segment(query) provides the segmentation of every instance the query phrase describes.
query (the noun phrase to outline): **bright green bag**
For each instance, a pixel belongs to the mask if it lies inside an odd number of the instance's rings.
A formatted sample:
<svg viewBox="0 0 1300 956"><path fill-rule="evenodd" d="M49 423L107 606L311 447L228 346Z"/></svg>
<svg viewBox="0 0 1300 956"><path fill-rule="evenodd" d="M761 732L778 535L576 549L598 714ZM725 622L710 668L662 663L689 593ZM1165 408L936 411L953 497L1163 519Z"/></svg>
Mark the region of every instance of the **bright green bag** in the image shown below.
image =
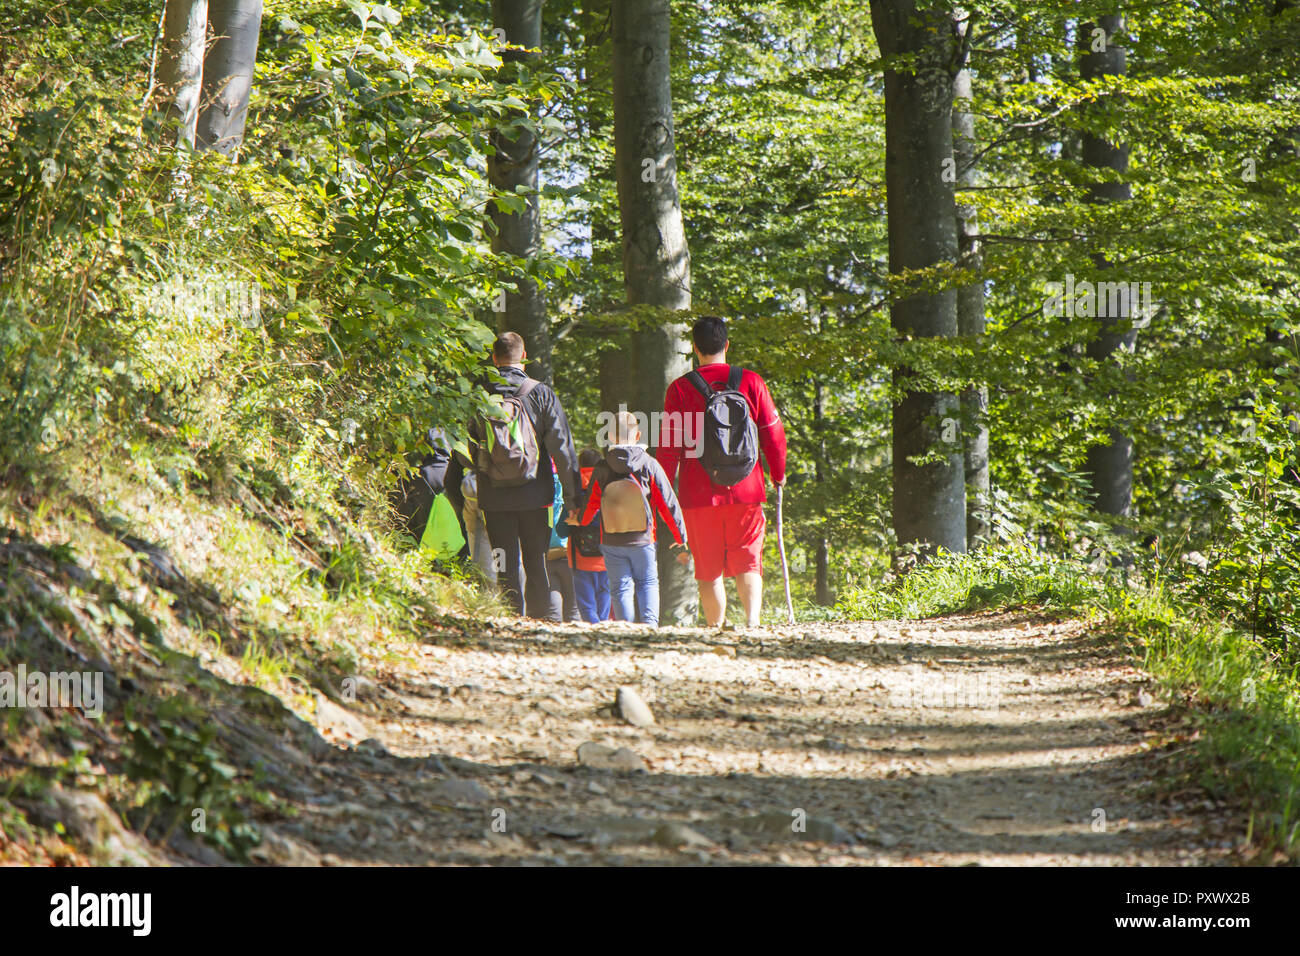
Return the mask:
<svg viewBox="0 0 1300 956"><path fill-rule="evenodd" d="M432 499L429 517L419 544L420 549L426 552L434 559L445 560L455 556L466 544L453 506L444 494L440 493Z"/></svg>

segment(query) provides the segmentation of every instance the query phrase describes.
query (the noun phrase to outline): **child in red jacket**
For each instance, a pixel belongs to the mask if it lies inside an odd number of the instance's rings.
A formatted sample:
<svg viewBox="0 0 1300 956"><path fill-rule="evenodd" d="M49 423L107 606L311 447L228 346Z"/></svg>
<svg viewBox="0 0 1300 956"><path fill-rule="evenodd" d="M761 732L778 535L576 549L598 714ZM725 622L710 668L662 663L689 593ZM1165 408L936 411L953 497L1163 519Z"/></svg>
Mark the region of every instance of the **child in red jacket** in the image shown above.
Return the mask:
<svg viewBox="0 0 1300 956"><path fill-rule="evenodd" d="M588 623L597 623L610 619L611 608L608 578L604 559L600 552L599 526L573 529L568 538L568 552L569 564L572 569L577 603L582 619ZM582 487L585 494L590 489L594 467L602 460L599 451L589 448L581 452L578 459Z"/></svg>

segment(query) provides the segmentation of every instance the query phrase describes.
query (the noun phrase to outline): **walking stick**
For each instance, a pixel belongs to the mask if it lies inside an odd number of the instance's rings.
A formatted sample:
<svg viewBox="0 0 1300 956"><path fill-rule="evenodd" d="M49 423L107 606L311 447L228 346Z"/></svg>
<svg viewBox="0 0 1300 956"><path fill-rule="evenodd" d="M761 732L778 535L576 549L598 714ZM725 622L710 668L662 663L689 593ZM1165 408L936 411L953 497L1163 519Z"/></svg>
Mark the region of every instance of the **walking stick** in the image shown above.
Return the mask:
<svg viewBox="0 0 1300 956"><path fill-rule="evenodd" d="M776 510L778 543L782 567L785 595L790 625L795 623L790 587L790 579L783 533L783 485L778 484L776 488L777 494L777 506Z"/></svg>

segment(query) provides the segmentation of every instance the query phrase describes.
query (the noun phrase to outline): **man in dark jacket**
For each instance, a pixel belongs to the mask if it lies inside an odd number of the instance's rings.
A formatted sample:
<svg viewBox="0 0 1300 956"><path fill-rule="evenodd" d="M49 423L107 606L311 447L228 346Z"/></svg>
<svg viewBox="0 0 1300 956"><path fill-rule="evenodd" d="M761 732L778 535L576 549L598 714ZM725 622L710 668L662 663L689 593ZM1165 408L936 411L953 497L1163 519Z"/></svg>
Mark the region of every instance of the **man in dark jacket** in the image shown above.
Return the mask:
<svg viewBox="0 0 1300 956"><path fill-rule="evenodd" d="M536 383L523 399L523 409L531 424L538 444L537 477L522 484L500 488L472 462L476 475L479 508L484 515L494 563L504 594L516 613L544 619L560 620L552 611L546 562L551 536L551 514L555 476L559 477L566 509L576 508L578 486L576 454L564 409L554 391L544 383ZM495 339L491 360L505 383L491 382L486 386L491 393L505 397L515 395L529 380L523 369L527 358L522 338L514 332L503 332Z"/></svg>

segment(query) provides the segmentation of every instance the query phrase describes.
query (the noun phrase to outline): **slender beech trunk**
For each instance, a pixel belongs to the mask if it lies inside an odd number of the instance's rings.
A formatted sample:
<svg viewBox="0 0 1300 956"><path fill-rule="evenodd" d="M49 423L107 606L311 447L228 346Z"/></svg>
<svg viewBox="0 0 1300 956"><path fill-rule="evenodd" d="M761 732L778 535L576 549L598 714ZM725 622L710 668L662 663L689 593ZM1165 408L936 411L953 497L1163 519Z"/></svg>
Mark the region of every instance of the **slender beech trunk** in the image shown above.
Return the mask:
<svg viewBox="0 0 1300 956"><path fill-rule="evenodd" d="M491 217L496 229L491 250L528 260L535 259L541 247L541 224L538 141L532 132L515 130L513 140L497 131L490 138L495 153L488 159L489 182L494 188L511 194L522 185L530 194L523 211L519 214L504 212L492 205ZM503 310L496 313L497 331L514 331L524 339L529 358L528 371L533 377L551 383L553 379L552 346L544 291L535 280L525 277L517 281L513 290L507 289ZM504 30L507 42L535 51L541 46L542 0L494 0L492 5L494 26ZM523 68L539 56L537 52L503 51L502 58Z"/></svg>
<svg viewBox="0 0 1300 956"><path fill-rule="evenodd" d="M813 415L814 432L818 437L818 453L815 463L815 482L817 486L819 500L824 500L823 490L825 479L826 446L824 434L824 417L823 388L820 382L814 382ZM815 599L820 606L832 606L834 601L829 582L829 546L824 531L818 533L816 541L815 574Z"/></svg>
<svg viewBox="0 0 1300 956"><path fill-rule="evenodd" d="M163 36L157 72L159 95L168 102L167 117L180 121L176 140L193 147L196 140L196 130L200 109L208 4L208 0L167 0L164 16Z"/></svg>
<svg viewBox="0 0 1300 956"><path fill-rule="evenodd" d="M871 0L871 15L880 48L889 65L885 72L886 178L890 273L895 274L955 265L958 256L957 219L953 181L942 173L952 165L952 104L954 71L959 67L957 38L952 12L945 4L929 3L919 8L910 0ZM955 552L966 551L966 524L964 464L959 440L943 443L960 413L956 395L935 391L909 367L894 369L894 384L903 394L892 407L893 519L899 546L920 545L922 559L939 547ZM956 288L917 292L894 300L890 319L897 335L905 340L958 335ZM921 467L908 459L940 450L941 460Z"/></svg>
<svg viewBox="0 0 1300 956"><path fill-rule="evenodd" d="M196 139L198 148L215 150L234 159L243 140L259 40L263 8L262 0L207 0L211 42L203 61L202 102L197 124Z"/></svg>
<svg viewBox="0 0 1300 956"><path fill-rule="evenodd" d="M1102 513L1124 517L1131 513L1134 448L1132 439L1116 426L1108 428L1106 443L1093 446L1087 450L1085 471L1089 478L1094 506ZM1112 40L1124 30L1122 15L1100 17L1098 22L1081 24L1078 36L1081 76L1085 81L1126 72L1126 51ZM1088 357L1104 363L1119 349L1134 349L1137 332L1129 327L1132 305L1126 299L1120 303L1119 314L1111 316L1099 296L1097 313L1100 320L1099 332L1087 345ZM1083 163L1090 167L1112 171L1122 177L1128 170L1129 148L1126 144L1114 144L1099 136L1085 132L1082 138ZM1131 200L1131 186L1123 181L1094 182L1089 188L1087 200L1098 203ZM1104 50L1093 50L1096 29L1105 30ZM1107 257L1099 253L1095 257L1099 266L1109 268Z"/></svg>
<svg viewBox="0 0 1300 956"><path fill-rule="evenodd" d="M631 334L629 408L648 414L661 410L668 384L690 369L688 326L672 315L691 308L690 263L677 186L669 60L670 12L668 0L612 0L612 16L615 153L626 299L630 306L652 306L661 311L651 319L634 312L639 327ZM672 560L666 548L673 538L662 526L659 535L660 546L661 620L666 623L694 623L699 600L690 572ZM657 445L658 435L645 437Z"/></svg>
<svg viewBox="0 0 1300 956"><path fill-rule="evenodd" d="M988 541L990 532L990 485L988 452L989 436L985 417L987 406L987 386L981 383L963 391L961 398L961 415L965 462L967 546L972 549ZM958 203L957 208L958 250L960 267L971 274L972 279L957 289L958 330L961 335L978 341L985 333L985 295L982 274L982 254L977 213L971 203ZM953 80L953 154L959 186L969 189L976 185L975 154L975 124L971 104L972 89L970 69L964 64ZM957 27L964 40L972 24L969 16Z"/></svg>

